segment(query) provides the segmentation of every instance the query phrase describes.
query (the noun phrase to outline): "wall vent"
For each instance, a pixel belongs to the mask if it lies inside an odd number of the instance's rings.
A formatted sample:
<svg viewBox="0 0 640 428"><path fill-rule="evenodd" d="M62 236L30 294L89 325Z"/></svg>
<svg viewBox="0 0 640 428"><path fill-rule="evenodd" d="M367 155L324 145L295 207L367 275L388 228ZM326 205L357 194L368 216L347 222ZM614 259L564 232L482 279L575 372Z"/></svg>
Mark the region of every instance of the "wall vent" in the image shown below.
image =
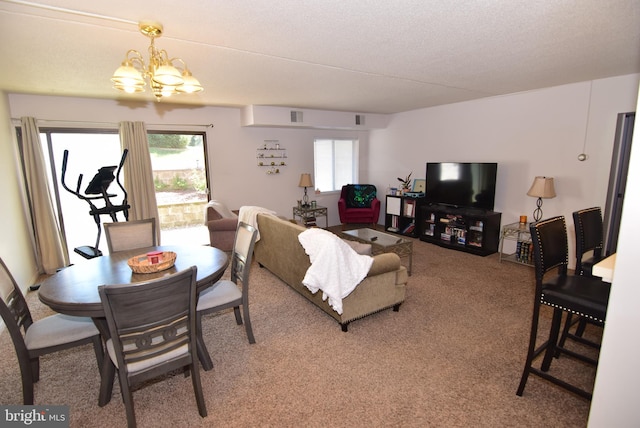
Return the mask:
<svg viewBox="0 0 640 428"><path fill-rule="evenodd" d="M358 125L364 125L365 123L365 117L366 116L357 114L356 116L355 114L355 124Z"/></svg>
<svg viewBox="0 0 640 428"><path fill-rule="evenodd" d="M302 123L303 121L303 112L301 111L296 111L292 110L290 113L291 119L291 123Z"/></svg>

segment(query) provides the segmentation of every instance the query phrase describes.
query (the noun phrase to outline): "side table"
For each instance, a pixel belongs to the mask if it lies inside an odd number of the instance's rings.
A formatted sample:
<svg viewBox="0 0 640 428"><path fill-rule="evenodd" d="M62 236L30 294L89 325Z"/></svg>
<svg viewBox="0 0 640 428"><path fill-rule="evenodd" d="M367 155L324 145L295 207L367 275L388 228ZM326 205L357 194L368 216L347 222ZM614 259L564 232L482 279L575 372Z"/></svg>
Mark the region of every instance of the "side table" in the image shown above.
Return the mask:
<svg viewBox="0 0 640 428"><path fill-rule="evenodd" d="M516 263L524 264L530 266L534 266L534 258L533 249L529 227L530 223L522 223L516 222L502 226L499 255L499 261L502 262L503 260ZM505 239L506 240L516 241L516 251L511 254L504 254L503 249Z"/></svg>
<svg viewBox="0 0 640 428"><path fill-rule="evenodd" d="M294 221L298 216L303 224L307 227L312 227L317 225L317 217L325 217L325 228L328 228L328 212L326 207L318 206L317 205L314 207L310 206L306 207L302 206L293 206L293 217Z"/></svg>

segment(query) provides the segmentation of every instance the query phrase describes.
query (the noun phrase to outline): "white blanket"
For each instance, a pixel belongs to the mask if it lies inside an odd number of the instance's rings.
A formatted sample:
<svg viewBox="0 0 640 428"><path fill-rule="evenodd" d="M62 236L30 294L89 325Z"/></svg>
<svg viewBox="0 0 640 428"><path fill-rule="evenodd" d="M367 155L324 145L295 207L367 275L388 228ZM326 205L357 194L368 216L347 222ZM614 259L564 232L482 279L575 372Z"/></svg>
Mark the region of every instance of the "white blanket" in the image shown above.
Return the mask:
<svg viewBox="0 0 640 428"><path fill-rule="evenodd" d="M313 228L306 230L298 235L299 241L309 256L311 264L304 277L303 284L314 294L321 289L323 293L322 298L328 301L329 305L339 314L343 313L342 299L348 296L366 276L373 262L373 258L366 255L359 255L336 235L323 229Z"/></svg>
<svg viewBox="0 0 640 428"><path fill-rule="evenodd" d="M263 214L276 215L276 212L269 210L265 208L254 206L242 206L239 211L238 220L254 227L257 231L256 238L256 243L260 238L260 233L257 224L257 215L261 213Z"/></svg>

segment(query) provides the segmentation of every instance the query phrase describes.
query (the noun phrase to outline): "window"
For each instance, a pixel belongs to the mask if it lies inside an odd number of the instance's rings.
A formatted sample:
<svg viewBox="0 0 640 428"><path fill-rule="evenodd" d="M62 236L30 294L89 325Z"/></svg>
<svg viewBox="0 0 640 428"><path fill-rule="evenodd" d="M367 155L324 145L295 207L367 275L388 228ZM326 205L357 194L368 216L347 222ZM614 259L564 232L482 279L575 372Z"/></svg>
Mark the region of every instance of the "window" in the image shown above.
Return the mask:
<svg viewBox="0 0 640 428"><path fill-rule="evenodd" d="M314 144L314 176L315 187L323 192L336 191L340 190L343 185L357 182L358 161L358 140L315 139Z"/></svg>
<svg viewBox="0 0 640 428"><path fill-rule="evenodd" d="M185 203L190 202L207 202L207 182L205 152L205 133L160 132L148 131L149 147L151 158L157 202L159 206Z"/></svg>

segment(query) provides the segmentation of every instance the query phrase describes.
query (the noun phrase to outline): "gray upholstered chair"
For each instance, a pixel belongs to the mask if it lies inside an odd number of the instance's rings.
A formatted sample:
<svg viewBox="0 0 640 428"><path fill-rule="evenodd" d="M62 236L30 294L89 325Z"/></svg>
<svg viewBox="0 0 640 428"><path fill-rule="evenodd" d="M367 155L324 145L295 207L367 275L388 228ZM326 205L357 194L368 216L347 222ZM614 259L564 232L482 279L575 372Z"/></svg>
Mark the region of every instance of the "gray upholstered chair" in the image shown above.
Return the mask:
<svg viewBox="0 0 640 428"><path fill-rule="evenodd" d="M242 306L246 333L250 344L256 343L252 330L249 312L249 282L250 268L257 232L255 228L243 222L238 223L234 246L231 255L231 271L229 280L220 280L211 287L200 293L197 305L197 328L199 345L198 349L200 361L206 371L214 367L202 337L202 317L206 314L216 312L233 307L237 324L243 324L243 318L240 312L240 306Z"/></svg>
<svg viewBox="0 0 640 428"><path fill-rule="evenodd" d="M231 251L233 248L238 221L238 216L227 208L224 204L219 201L213 200L207 204L206 211L206 224L209 231L210 245L225 251Z"/></svg>
<svg viewBox="0 0 640 428"><path fill-rule="evenodd" d="M197 267L192 267L165 277L135 284L112 285L100 286L99 291L111 337L106 343L109 358L105 358L102 371L99 405L104 406L110 401L115 374L117 370L129 427L135 427L136 423L132 391L143 383L179 369L184 369L190 371L199 413L204 418L207 414L201 383L196 348L195 312L196 302L196 279Z"/></svg>
<svg viewBox="0 0 640 428"><path fill-rule="evenodd" d="M39 380L39 356L91 343L93 344L98 366L102 366L103 356L103 349L99 332L90 318L72 316L57 314L35 321L33 320L25 299L15 280L2 259L0 259L0 313L15 347L22 380L23 404L28 405L34 405L34 383Z"/></svg>
<svg viewBox="0 0 640 428"><path fill-rule="evenodd" d="M104 223L105 234L107 240L108 250L110 254L116 252L139 248L143 248L157 245L156 220L154 217L149 219L137 220L122 222Z"/></svg>

